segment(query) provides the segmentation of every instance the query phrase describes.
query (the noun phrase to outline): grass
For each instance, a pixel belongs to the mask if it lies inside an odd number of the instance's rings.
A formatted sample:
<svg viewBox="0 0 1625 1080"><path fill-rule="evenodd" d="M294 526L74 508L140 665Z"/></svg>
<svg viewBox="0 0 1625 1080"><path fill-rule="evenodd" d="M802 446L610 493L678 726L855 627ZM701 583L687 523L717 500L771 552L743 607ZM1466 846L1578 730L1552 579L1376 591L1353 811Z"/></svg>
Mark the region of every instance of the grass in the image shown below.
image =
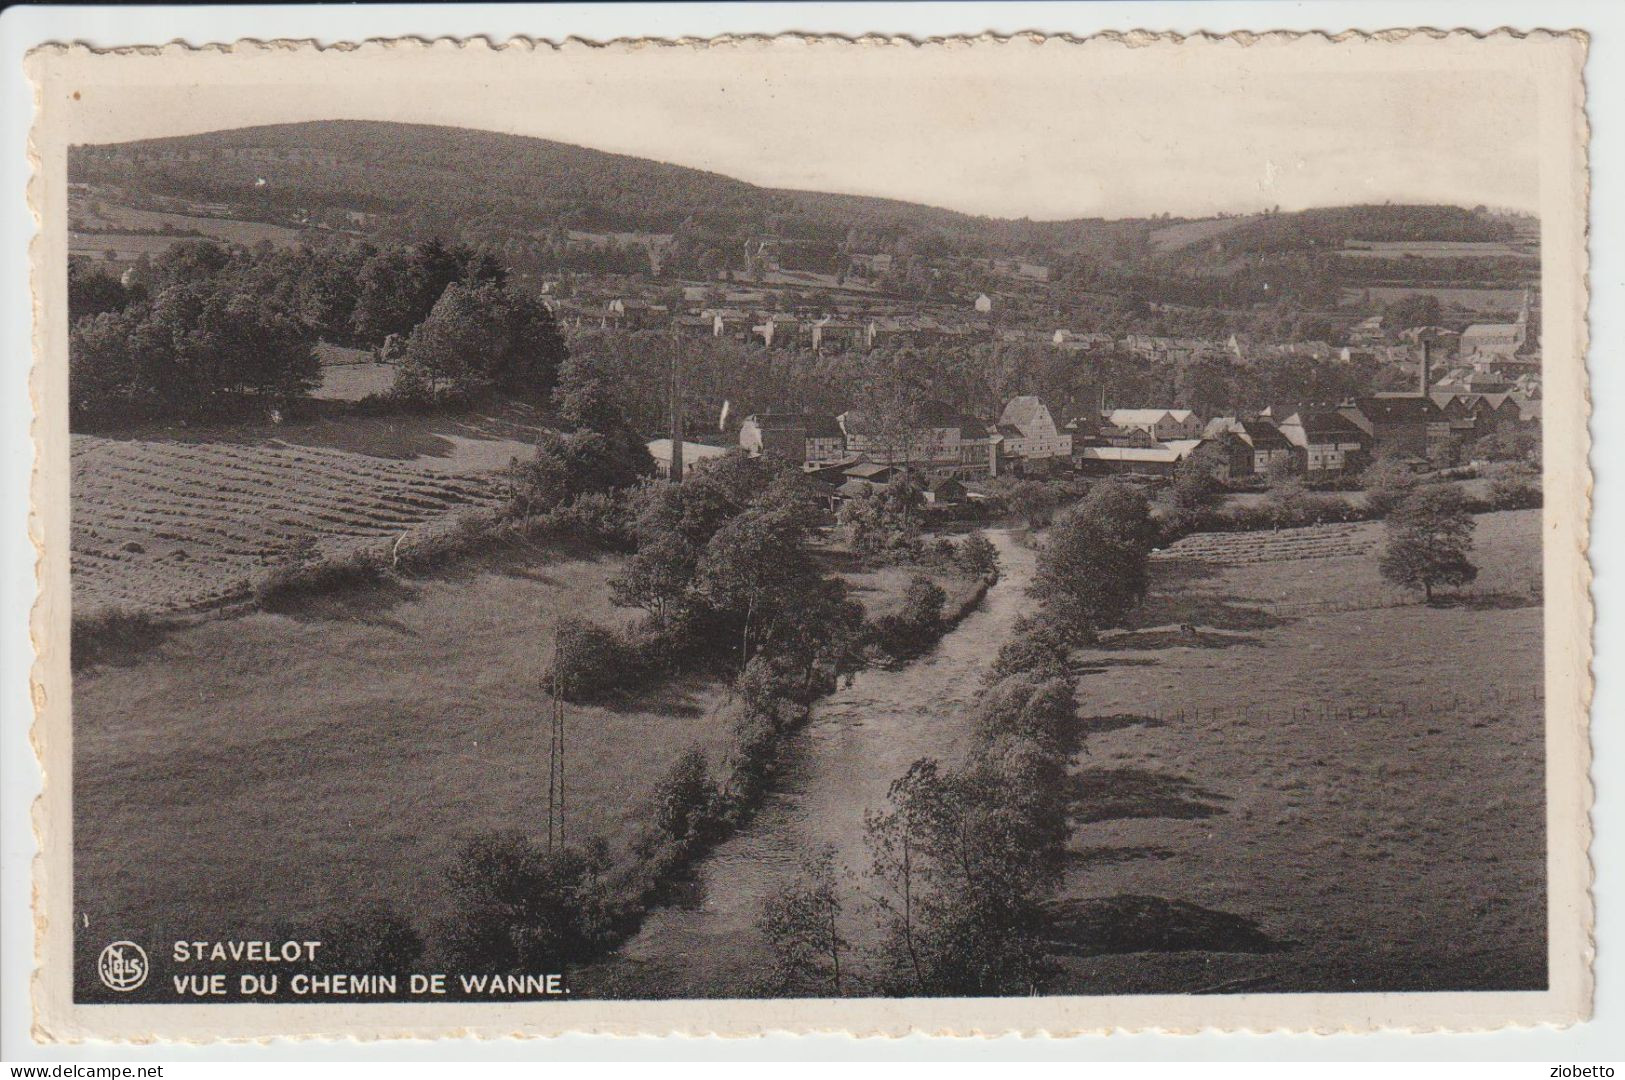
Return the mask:
<svg viewBox="0 0 1625 1080"><path fill-rule="evenodd" d="M76 914L133 940L163 940L172 935L240 937L387 902L426 928L443 906L442 869L461 841L487 829L515 829L545 836L546 698L541 684L554 616L567 612L605 626L625 626L642 614L610 605L605 584L621 560L550 548L477 557L451 570L323 595L293 592L271 610L171 629L135 659L82 670L74 679ZM681 677L625 701L569 708L569 825L572 837L604 836L624 860L655 784L686 748L701 745L719 775L739 704L722 684ZM894 603L909 575L880 571L860 594L869 603ZM953 597L973 584L945 578Z"/></svg>
<svg viewBox="0 0 1625 1080"><path fill-rule="evenodd" d="M136 665L100 667L75 678L75 916L137 940L162 940L169 934L245 936L279 921L303 922L383 901L426 923L442 904L440 871L461 840L482 830L509 827L545 836L546 740L540 672L550 649L551 616L566 611L606 624L623 623L637 614L610 606L604 583L619 563L555 553L311 601L280 614L258 613L173 631ZM569 829L574 838L602 834L623 851L650 790L675 758L694 743L716 756L726 742L733 704L720 686L680 679L629 703L569 709Z"/></svg>
<svg viewBox="0 0 1625 1080"><path fill-rule="evenodd" d="M1075 833L1056 946L1065 956L1058 992L1182 992L1210 988L1291 991L1535 988L1544 984L1545 930L1543 720L1539 510L1480 515L1476 551L1481 578L1467 593L1431 608L1384 583L1375 567L1380 524L1353 527L1364 553L1348 554L1345 526L1322 554L1254 561L1270 534L1225 538L1227 549L1194 537L1154 561L1152 594L1130 628L1079 654L1079 701L1093 731L1073 771ZM1112 913L1162 911L1161 945L1123 946L1146 935Z"/></svg>

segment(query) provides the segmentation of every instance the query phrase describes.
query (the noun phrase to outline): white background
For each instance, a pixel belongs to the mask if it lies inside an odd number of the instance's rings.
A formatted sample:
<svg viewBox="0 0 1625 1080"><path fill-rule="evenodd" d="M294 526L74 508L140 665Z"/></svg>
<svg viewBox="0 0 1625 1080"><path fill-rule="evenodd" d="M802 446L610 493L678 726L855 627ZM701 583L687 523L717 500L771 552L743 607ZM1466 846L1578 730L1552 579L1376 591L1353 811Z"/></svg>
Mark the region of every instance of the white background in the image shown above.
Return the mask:
<svg viewBox="0 0 1625 1080"><path fill-rule="evenodd" d="M1625 132L1625 6L1614 0L1543 0L1539 2L1160 2L1137 3L702 4L387 6L368 7L10 8L0 15L0 457L0 945L0 1056L8 1062L172 1062L168 1075L204 1075L217 1070L202 1063L232 1060L391 1060L410 1073L441 1076L455 1060L921 1059L942 1062L1010 1059L1126 1061L1303 1060L1496 1061L1583 1065L1625 1059L1625 1005L1621 999L1620 871L1617 864L1621 741L1615 722L1625 695L1610 662L1621 655L1625 529L1614 474L1625 448L1625 375L1619 368L1625 344L1625 221L1619 196ZM1083 34L1099 30L1367 30L1420 26L1447 28L1586 29L1593 37L1586 74L1592 132L1591 316L1592 465L1597 484L1592 539L1596 607L1596 696L1593 717L1598 937L1596 1020L1567 1031L1541 1029L1467 1035L1291 1036L1286 1035L1116 1036L1067 1041L911 1039L863 1042L834 1037L774 1037L747 1041L565 1038L551 1041L413 1044L297 1043L219 1047L40 1047L31 1042L28 979L34 961L29 862L35 847L27 810L39 789L39 774L26 736L31 720L27 618L34 597L33 552L25 533L32 455L27 377L31 336L27 245L34 228L25 200L27 133L32 120L32 94L20 67L26 49L45 41L83 41L96 46L292 38L329 42L400 36L664 37L785 31L930 35L1034 30ZM1548 1076L1549 1069L1533 1064L1492 1069L1486 1075ZM1420 1066L1402 1070L1406 1075L1467 1072ZM1231 1065L1221 1075L1251 1075L1255 1070Z"/></svg>

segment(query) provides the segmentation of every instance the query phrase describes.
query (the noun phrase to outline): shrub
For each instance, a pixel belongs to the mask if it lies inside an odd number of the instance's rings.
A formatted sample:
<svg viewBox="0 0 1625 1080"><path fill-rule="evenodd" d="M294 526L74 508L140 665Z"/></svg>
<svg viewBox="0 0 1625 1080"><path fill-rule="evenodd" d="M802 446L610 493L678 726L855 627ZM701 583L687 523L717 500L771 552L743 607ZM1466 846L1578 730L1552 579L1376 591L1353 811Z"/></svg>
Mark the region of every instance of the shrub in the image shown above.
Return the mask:
<svg viewBox="0 0 1625 1080"><path fill-rule="evenodd" d="M1543 494L1538 474L1531 469L1498 465L1491 470L1488 488L1488 509L1499 510L1526 509L1540 507L1543 503Z"/></svg>
<svg viewBox="0 0 1625 1080"><path fill-rule="evenodd" d="M557 971L597 955L609 945L618 908L604 878L611 864L603 841L549 852L518 832L496 832L473 838L462 847L445 874L451 905L440 923L437 945L445 968L491 974Z"/></svg>
<svg viewBox="0 0 1625 1080"><path fill-rule="evenodd" d="M972 714L972 726L982 741L989 744L1004 736L1013 736L1029 740L1047 748L1060 749L1069 746L1074 735L1076 708L1071 680L1064 678L1047 678L1026 674L1017 674L1005 677L987 688L978 700Z"/></svg>
<svg viewBox="0 0 1625 1080"><path fill-rule="evenodd" d="M997 549L987 537L979 532L970 535L955 548L954 563L962 572L991 581L996 580L999 570L999 558Z"/></svg>
<svg viewBox="0 0 1625 1080"><path fill-rule="evenodd" d="M560 617L556 631L555 657L544 675L548 686L556 686L565 699L574 702L595 700L616 689L624 689L637 685L646 674L648 667L641 652L623 635L573 616Z"/></svg>
<svg viewBox="0 0 1625 1080"><path fill-rule="evenodd" d="M316 961L318 969L325 972L375 972L383 974L405 974L417 970L425 948L422 937L411 923L391 909L380 907L321 921L312 933L323 944Z"/></svg>
<svg viewBox="0 0 1625 1080"><path fill-rule="evenodd" d="M991 685L1009 676L1025 674L1040 678L1067 678L1070 674L1069 663L1071 648L1063 628L1048 620L1024 618L1018 621L1011 636L1001 646L984 677L984 683Z"/></svg>
<svg viewBox="0 0 1625 1080"><path fill-rule="evenodd" d="M1394 458L1382 458L1371 465L1365 472L1363 477L1366 493L1366 508L1374 517L1384 517L1415 489L1418 481L1414 471L1404 463Z"/></svg>
<svg viewBox="0 0 1625 1080"><path fill-rule="evenodd" d="M254 600L263 608L270 611L282 610L314 597L350 588L378 583L386 575L378 553L364 549L354 549L346 553L332 556L314 555L275 567L260 576L253 586Z"/></svg>
<svg viewBox="0 0 1625 1080"><path fill-rule="evenodd" d="M883 616L875 621L874 638L879 647L894 658L902 659L917 655L932 644L941 634L946 592L933 580L924 574L914 574L904 592L901 611Z"/></svg>
<svg viewBox="0 0 1625 1080"><path fill-rule="evenodd" d="M697 838L708 830L718 801L718 790L710 779L708 764L704 753L699 747L691 747L673 764L656 787L652 797L654 826L662 837L681 843Z"/></svg>

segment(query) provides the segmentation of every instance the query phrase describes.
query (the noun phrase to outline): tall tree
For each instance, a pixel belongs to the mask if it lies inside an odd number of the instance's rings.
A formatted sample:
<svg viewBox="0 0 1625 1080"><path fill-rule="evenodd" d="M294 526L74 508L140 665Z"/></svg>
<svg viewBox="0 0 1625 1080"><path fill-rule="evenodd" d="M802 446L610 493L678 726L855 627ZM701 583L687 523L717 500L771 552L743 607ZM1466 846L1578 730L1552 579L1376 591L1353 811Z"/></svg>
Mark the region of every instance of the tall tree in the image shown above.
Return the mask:
<svg viewBox="0 0 1625 1080"><path fill-rule="evenodd" d="M1431 602L1435 586L1459 587L1476 579L1479 570L1470 560L1476 522L1466 509L1459 489L1441 485L1422 488L1403 499L1389 514L1386 523L1386 544L1380 559L1380 569L1385 578L1405 588L1422 589L1426 602Z"/></svg>

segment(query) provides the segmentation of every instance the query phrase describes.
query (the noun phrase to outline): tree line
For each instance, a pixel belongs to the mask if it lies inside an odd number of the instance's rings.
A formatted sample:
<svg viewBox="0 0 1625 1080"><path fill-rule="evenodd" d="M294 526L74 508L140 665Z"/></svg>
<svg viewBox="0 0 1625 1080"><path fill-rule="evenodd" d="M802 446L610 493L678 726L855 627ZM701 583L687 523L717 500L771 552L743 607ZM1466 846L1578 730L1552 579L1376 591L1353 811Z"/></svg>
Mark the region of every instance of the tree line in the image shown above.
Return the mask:
<svg viewBox="0 0 1625 1080"><path fill-rule="evenodd" d="M343 242L278 250L266 242L252 248L186 239L114 279L101 268L77 259L69 263L69 417L79 425L112 425L143 421L258 415L298 408L320 381L317 342L378 349L399 363L398 395L404 399L470 397L495 390L527 396L547 392L566 351L556 323L541 301L512 285L504 268L486 253L433 239L407 248Z"/></svg>

